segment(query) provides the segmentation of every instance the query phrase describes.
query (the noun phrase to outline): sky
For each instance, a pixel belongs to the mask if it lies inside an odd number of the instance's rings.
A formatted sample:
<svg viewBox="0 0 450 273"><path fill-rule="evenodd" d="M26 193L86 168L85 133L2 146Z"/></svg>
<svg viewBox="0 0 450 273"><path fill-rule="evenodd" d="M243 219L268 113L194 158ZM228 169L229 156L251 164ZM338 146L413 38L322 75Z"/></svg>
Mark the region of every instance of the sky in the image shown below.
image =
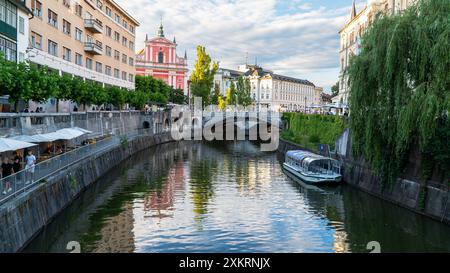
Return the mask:
<svg viewBox="0 0 450 273"><path fill-rule="evenodd" d="M162 18L166 38L172 40L175 35L178 45L177 54L182 57L187 50L190 71L196 58L196 45L203 45L214 60L219 61L222 68L235 69L241 64L245 64L247 58L249 65L255 63L278 74L308 80L328 91L338 81L339 69L339 31L350 18L352 0L188 0L114 0L140 22L137 32L136 43L137 50L143 49L146 33L150 38L155 37ZM357 0L358 10L364 6L366 0Z"/></svg>

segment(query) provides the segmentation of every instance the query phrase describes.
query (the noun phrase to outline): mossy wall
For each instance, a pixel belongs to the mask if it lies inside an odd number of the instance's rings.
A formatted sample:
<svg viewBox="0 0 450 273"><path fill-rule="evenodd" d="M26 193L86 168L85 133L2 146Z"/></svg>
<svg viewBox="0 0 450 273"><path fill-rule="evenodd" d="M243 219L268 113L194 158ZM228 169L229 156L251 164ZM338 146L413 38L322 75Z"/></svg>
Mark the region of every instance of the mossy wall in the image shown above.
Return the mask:
<svg viewBox="0 0 450 273"><path fill-rule="evenodd" d="M346 126L346 121L341 117L335 116L313 115L308 115L301 113L283 113L282 121L286 122L286 130L282 132L281 137L286 140L293 142L313 151L317 150L318 144L329 144L330 149L334 149L336 140L343 133Z"/></svg>

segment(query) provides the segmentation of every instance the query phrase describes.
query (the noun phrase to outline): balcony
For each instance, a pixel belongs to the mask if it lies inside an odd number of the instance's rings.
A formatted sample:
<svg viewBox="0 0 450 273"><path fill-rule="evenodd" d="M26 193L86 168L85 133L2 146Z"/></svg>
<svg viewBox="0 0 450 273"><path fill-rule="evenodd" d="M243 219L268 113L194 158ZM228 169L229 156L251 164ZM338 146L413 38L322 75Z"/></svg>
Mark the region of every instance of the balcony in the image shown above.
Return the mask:
<svg viewBox="0 0 450 273"><path fill-rule="evenodd" d="M102 55L103 53L103 47L101 43L97 42L98 43L90 42L86 42L84 47L84 51L95 55Z"/></svg>
<svg viewBox="0 0 450 273"><path fill-rule="evenodd" d="M84 22L85 28L89 30L94 33L103 33L103 26L102 22L96 19L85 19Z"/></svg>

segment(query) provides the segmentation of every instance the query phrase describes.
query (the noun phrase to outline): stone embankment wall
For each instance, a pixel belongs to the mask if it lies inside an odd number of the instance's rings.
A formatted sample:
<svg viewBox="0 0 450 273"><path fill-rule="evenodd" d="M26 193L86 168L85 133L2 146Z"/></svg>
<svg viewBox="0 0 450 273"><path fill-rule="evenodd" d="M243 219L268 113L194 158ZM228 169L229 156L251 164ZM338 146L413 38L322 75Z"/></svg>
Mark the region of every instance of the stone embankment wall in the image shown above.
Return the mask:
<svg viewBox="0 0 450 273"><path fill-rule="evenodd" d="M120 144L117 146L71 166L64 171L50 177L31 191L22 194L0 207L0 252L17 252L22 248L43 228L56 216L74 200L82 192L108 171L121 162L135 153L153 146L173 141L169 132L165 133L148 136L141 136L131 140L126 144Z"/></svg>

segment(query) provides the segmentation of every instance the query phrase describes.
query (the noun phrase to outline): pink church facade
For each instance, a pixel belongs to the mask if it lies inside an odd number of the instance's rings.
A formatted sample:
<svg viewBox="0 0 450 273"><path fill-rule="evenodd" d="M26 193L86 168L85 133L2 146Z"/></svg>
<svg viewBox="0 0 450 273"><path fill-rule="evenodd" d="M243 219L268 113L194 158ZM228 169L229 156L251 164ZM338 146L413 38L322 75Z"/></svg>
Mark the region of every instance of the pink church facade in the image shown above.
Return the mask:
<svg viewBox="0 0 450 273"><path fill-rule="evenodd" d="M147 76L152 76L162 80L175 89L182 89L186 95L187 92L188 66L186 52L184 57L179 57L177 54L177 44L175 38L172 42L165 37L162 24L159 29L157 37L150 39L146 38L145 44L145 48L138 53L136 57L136 75Z"/></svg>

